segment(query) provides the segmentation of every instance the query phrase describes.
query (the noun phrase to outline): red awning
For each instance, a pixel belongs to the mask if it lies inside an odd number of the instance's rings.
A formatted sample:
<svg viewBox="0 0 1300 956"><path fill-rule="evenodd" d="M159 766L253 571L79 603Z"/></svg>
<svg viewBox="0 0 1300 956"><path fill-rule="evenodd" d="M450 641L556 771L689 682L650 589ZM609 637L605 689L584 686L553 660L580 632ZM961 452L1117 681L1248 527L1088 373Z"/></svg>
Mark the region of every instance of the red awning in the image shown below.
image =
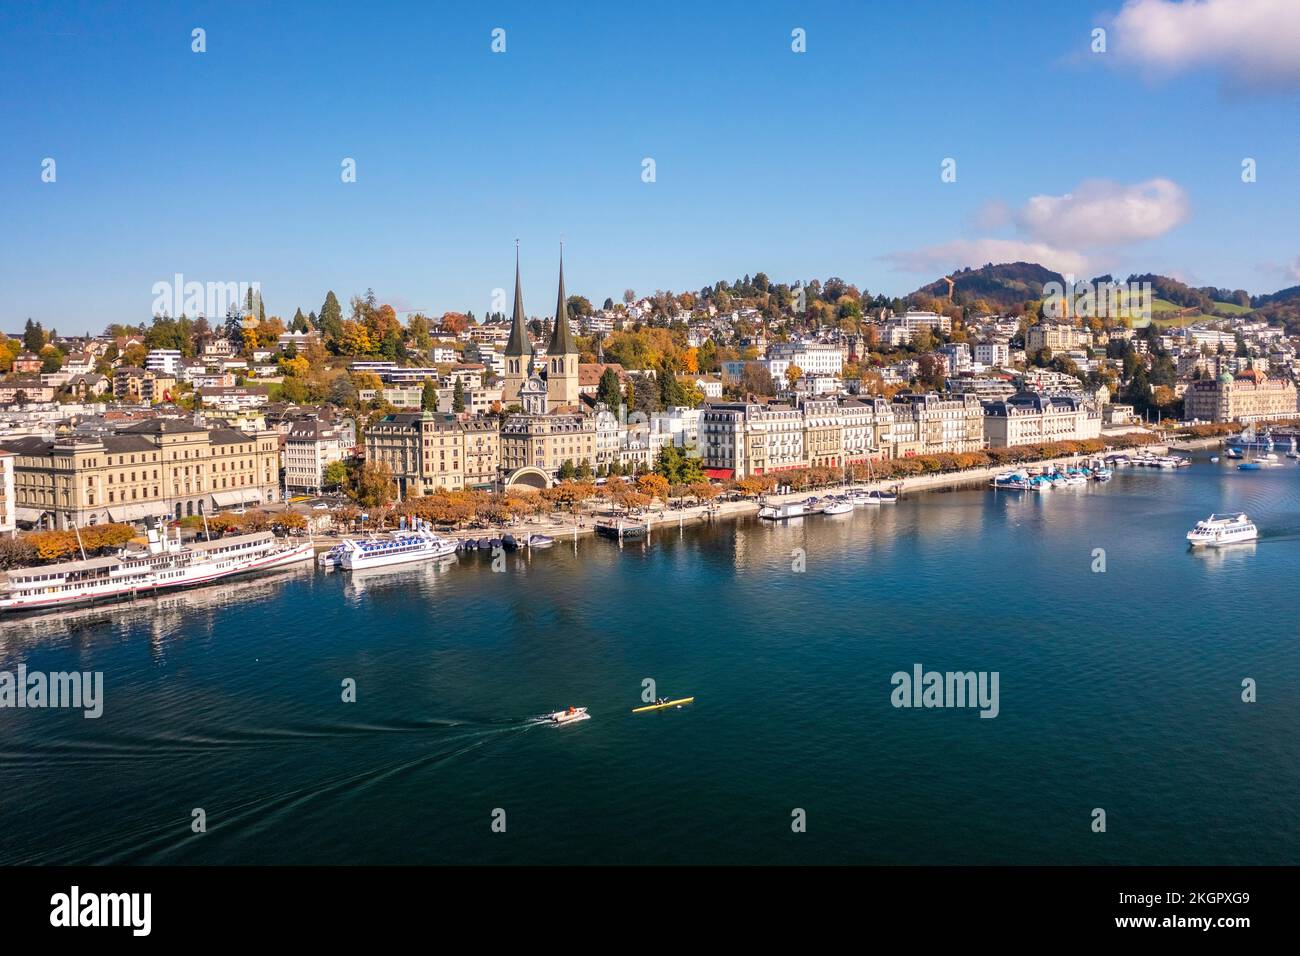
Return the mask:
<svg viewBox="0 0 1300 956"><path fill-rule="evenodd" d="M705 468L703 471L706 477L716 480L731 480L734 476L734 469L712 468L714 469Z"/></svg>

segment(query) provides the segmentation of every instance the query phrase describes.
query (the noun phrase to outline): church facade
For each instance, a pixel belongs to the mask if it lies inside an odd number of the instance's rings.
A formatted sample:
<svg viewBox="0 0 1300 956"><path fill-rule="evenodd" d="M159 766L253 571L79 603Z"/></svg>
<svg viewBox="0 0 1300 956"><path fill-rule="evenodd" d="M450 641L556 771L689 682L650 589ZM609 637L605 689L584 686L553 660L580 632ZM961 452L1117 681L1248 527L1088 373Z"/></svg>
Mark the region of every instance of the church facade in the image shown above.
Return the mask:
<svg viewBox="0 0 1300 956"><path fill-rule="evenodd" d="M527 327L527 316L524 309L517 250L514 303L511 330L504 354L505 368L502 403L507 408L518 405L519 410L507 416L501 431L501 464L507 484L550 484L565 464L595 466L596 450L596 430L592 419L581 409L579 385L579 350L571 327L561 256L555 318L543 362L537 362Z"/></svg>

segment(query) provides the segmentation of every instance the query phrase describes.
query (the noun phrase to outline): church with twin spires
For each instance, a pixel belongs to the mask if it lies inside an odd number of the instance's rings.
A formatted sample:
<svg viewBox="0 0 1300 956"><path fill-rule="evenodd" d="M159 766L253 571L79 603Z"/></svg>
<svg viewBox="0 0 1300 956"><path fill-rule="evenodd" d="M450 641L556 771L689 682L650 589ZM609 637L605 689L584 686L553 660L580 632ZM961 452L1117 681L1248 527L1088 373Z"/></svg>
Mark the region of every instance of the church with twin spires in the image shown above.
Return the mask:
<svg viewBox="0 0 1300 956"><path fill-rule="evenodd" d="M505 371L502 402L505 407L518 403L525 414L545 414L558 411L577 411L579 400L579 351L571 327L564 280L562 247L560 261L556 311L551 335L541 367L535 368L533 348L527 329L527 318L523 304L518 249L517 245L514 300L511 330L505 350Z"/></svg>
<svg viewBox="0 0 1300 956"><path fill-rule="evenodd" d="M596 456L596 429L591 417L582 410L579 386L579 351L571 326L564 280L562 247L555 319L543 361L537 361L527 328L527 316L523 305L518 248L517 244L514 302L511 329L505 352L505 374L501 401L504 407L519 406L519 411L508 415L501 428L501 465L508 486L514 484L545 487L556 480L564 464L593 466Z"/></svg>

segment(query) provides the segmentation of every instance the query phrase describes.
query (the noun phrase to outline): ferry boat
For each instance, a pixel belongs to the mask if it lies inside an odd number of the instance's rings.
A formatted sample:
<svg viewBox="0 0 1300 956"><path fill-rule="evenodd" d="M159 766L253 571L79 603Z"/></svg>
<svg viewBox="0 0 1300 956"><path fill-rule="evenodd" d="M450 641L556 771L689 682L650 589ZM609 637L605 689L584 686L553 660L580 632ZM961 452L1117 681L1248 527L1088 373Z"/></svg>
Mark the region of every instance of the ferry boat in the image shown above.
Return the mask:
<svg viewBox="0 0 1300 956"><path fill-rule="evenodd" d="M1195 528L1188 532L1186 536L1192 547L1217 547L1253 541L1258 538L1258 530L1245 513L1223 514L1213 514L1196 524Z"/></svg>
<svg viewBox="0 0 1300 956"><path fill-rule="evenodd" d="M590 719L587 707L575 707L571 706L563 710L544 715L543 719L560 725L578 722L584 720Z"/></svg>
<svg viewBox="0 0 1300 956"><path fill-rule="evenodd" d="M457 546L454 540L442 537L426 529L420 528L407 531L392 532L389 536L360 539L344 538L340 545L344 550L339 561L340 567L350 571L428 560L453 555Z"/></svg>
<svg viewBox="0 0 1300 956"><path fill-rule="evenodd" d="M57 564L8 570L0 590L0 611L41 610L133 598L205 584L240 575L268 572L311 561L315 549L310 539L296 543L279 539L269 530L182 545L179 528L174 538L150 519L146 533L147 547L141 550L124 550L118 554Z"/></svg>
<svg viewBox="0 0 1300 956"><path fill-rule="evenodd" d="M762 519L775 521L801 517L806 514L805 503L801 501L765 506L759 510L758 517Z"/></svg>

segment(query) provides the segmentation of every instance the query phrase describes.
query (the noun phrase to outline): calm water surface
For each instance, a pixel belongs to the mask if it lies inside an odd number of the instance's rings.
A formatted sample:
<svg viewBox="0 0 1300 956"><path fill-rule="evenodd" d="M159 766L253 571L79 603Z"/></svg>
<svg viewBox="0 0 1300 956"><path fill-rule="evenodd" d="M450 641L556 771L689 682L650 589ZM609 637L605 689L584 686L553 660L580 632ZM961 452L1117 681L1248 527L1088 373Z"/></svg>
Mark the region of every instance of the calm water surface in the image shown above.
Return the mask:
<svg viewBox="0 0 1300 956"><path fill-rule="evenodd" d="M646 546L587 540L508 559L508 573L492 573L488 557L353 578L307 570L136 605L0 623L0 670L102 670L107 702L98 721L65 711L0 710L0 863L177 863L728 862L1300 864L1300 636L1293 597L1300 568L1300 466L1250 474L1203 461L1176 473L1122 470L1111 483L1038 495L972 490L914 495L899 504L772 526L749 520L658 533ZM1000 672L1000 716L981 720L975 710L893 709L890 676L919 662L927 669ZM1199 517L1240 508L1262 527L1260 542L1222 552L1188 553L1182 536ZM632 716L647 676L662 695L698 697L689 709ZM570 704L589 705L594 719L567 728L536 725L534 715ZM1257 680L1259 703L1241 703L1242 678ZM1092 808L1107 810L1108 833L1090 832ZM194 807L207 811L208 833L190 833ZM807 810L808 833L790 832L794 807ZM493 808L506 810L507 833L490 832ZM343 679L356 679L358 702L341 702ZM807 572L791 572L794 549L805 550ZM1105 549L1106 573L1092 573L1095 548Z"/></svg>

